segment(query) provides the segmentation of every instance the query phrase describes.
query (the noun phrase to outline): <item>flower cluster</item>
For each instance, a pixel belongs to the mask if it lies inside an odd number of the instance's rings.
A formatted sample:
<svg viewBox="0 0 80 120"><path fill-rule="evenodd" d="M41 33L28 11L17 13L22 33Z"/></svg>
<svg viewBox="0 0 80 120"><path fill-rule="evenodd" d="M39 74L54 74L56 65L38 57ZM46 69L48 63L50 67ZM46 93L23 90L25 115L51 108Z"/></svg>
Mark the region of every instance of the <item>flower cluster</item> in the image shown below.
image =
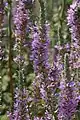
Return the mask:
<svg viewBox="0 0 80 120"><path fill-rule="evenodd" d="M79 48L80 44L80 19L79 15L80 11L79 12L80 6L80 0L77 0L73 2L71 6L70 4L70 9L68 11L68 17L67 17L69 28L71 35L71 44L67 46L67 45L65 46L67 51L65 52L69 53L69 56L67 60L66 58L66 64L64 64L64 69L62 71L61 76L63 75L62 79L61 77L60 89L59 104L58 119L61 120L72 120L73 115L77 112L77 107L79 100L77 99L79 95L79 91L76 84L76 80L78 76L76 77L74 77L73 69L78 68L79 70L80 66L80 54L79 50L80 52L80 46ZM75 74L76 76L76 73Z"/></svg>
<svg viewBox="0 0 80 120"><path fill-rule="evenodd" d="M58 110L59 109L58 119L61 120L72 120L72 118L74 114L76 111L77 106L78 104L77 97L78 93L77 95L78 92L76 87L75 82L71 81L67 83L66 83L64 79L61 81L60 88L61 92L60 93L59 106Z"/></svg>
<svg viewBox="0 0 80 120"><path fill-rule="evenodd" d="M68 16L67 18L72 40L70 44L58 45L58 42L54 47L53 66L51 67L49 63L49 47L50 43L49 36L49 24L47 23L42 24L41 28L29 22L28 11L28 7L26 7L26 5L30 5L32 2L32 0L16 0L17 5L16 7L16 11L13 17L14 18L15 32L16 43L14 46L15 52L17 57L13 59L19 66L19 70L18 67L19 72L20 84L21 89L19 90L16 89L14 100L14 108L13 113L10 113L9 116L10 120L53 120L53 115L56 114L57 106L58 108L58 119L61 120L72 120L76 110L79 100L78 89L76 86L76 81L73 77L74 68L79 68L80 66L80 60L79 62L80 56L80 52L79 54L80 48L80 19L79 15L80 11L79 10L80 0L76 0L70 7L68 11ZM24 86L23 82L25 76L24 72L26 64L27 64L23 52L24 54L24 47L30 47L24 42L26 42L25 37L28 37L27 33L30 31L31 32L32 42L32 54L31 58L33 62L33 64L35 75L35 79L33 82L32 86L30 93L32 96L30 102L29 100L27 91L24 88L23 90ZM58 100L59 97L59 102ZM58 107L57 105L58 102Z"/></svg>
<svg viewBox="0 0 80 120"><path fill-rule="evenodd" d="M22 91L18 89L16 89L14 99L14 108L13 113L8 113L8 118L9 116L10 120L30 120L30 118L28 109L28 105L27 104L29 100L28 96L28 92L24 89Z"/></svg>
<svg viewBox="0 0 80 120"><path fill-rule="evenodd" d="M14 45L14 52L17 54L15 54L13 59L16 64L17 62L17 66L19 70L20 74L18 77L19 77L19 80L21 75L23 78L24 79L26 79L24 73L25 66L27 65L25 56L24 55L22 52L23 51L24 53L24 47L26 43L26 39L25 41L26 37L26 32L27 26L29 19L28 11L25 7L25 4L23 0L16 0L16 4L15 9L13 12L13 15L14 29L15 40ZM22 78L20 81L21 83Z"/></svg>
<svg viewBox="0 0 80 120"><path fill-rule="evenodd" d="M80 51L79 53L80 49L80 16L79 18L80 10L80 1L78 0L76 0L76 1L71 4L73 5L71 5L69 10L68 11L68 17L67 18L69 27L71 28L69 28L71 35L72 40L71 43L71 50L70 59L70 63L71 63L73 68L80 68Z"/></svg>
<svg viewBox="0 0 80 120"><path fill-rule="evenodd" d="M79 95L79 91L77 87L76 80L74 80L72 75L73 73L72 74L72 69L69 68L71 68L71 64L69 64L69 54L67 53L65 53L64 58L64 66L61 74L60 89L59 101L57 102L59 102L58 106L59 104L58 109L58 119L61 120L72 120L73 115L77 112L76 107L77 109L78 102L79 100L77 99Z"/></svg>
<svg viewBox="0 0 80 120"><path fill-rule="evenodd" d="M35 98L35 99L38 103L41 99L44 103L44 109L49 111L49 113L53 113L54 100L53 100L55 89L54 89L57 84L57 66L54 66L53 70L50 66L49 61L49 46L50 42L49 37L49 25L47 24L45 24L39 31L38 27L34 26L32 33L33 37L32 46L32 55L31 57L33 61L33 65L36 77L36 78L33 85L34 85L34 89L35 93L34 92ZM34 118L37 119L39 118ZM44 118L47 119L49 118ZM36 104L37 106L37 103ZM44 117L44 114L43 115Z"/></svg>
<svg viewBox="0 0 80 120"><path fill-rule="evenodd" d="M24 40L25 32L26 34L26 29L28 18L28 12L25 8L25 5L23 1L21 0L17 0L17 4L15 13L14 14L14 24L16 29L15 30L15 38L16 36L19 40L19 38L22 40Z"/></svg>
<svg viewBox="0 0 80 120"><path fill-rule="evenodd" d="M37 26L34 26L32 34L33 34L32 49L32 58L34 67L34 71L37 73L41 73L42 71L43 70L47 72L48 74L49 70L49 61L48 63L49 59L48 56L48 52L49 42L50 44L49 39L44 40L44 39L41 38L40 32ZM45 36L47 37L46 34Z"/></svg>

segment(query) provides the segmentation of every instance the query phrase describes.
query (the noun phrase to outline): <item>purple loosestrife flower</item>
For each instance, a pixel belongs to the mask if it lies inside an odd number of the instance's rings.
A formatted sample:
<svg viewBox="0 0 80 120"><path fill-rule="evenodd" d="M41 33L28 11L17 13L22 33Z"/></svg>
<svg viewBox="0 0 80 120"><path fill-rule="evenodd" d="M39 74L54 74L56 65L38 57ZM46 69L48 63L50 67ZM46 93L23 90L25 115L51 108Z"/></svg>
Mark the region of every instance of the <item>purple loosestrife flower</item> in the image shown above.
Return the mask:
<svg viewBox="0 0 80 120"><path fill-rule="evenodd" d="M61 65L58 69L58 64L56 64L56 60L55 61L55 65L53 69L50 68L49 59L49 54L48 56L49 50L49 46L50 42L49 37L49 28L48 24L46 24L43 26L44 27L39 30L38 27L34 26L32 33L33 37L32 46L32 57L34 68L35 73L37 78L37 82L35 79L34 83L35 83L34 85L35 97L36 95L35 99L36 101L40 101L38 100L41 99L43 100L45 104L44 105L45 110L48 110L50 115L51 112L53 115L53 108L51 108L55 106L54 103L54 97L55 87L57 84L57 82L56 82L58 78L57 70L58 71L62 70L61 69ZM59 56L58 57L57 55L57 59L56 57L57 61Z"/></svg>
<svg viewBox="0 0 80 120"><path fill-rule="evenodd" d="M43 100L45 104L44 105L44 109L48 109L48 106L47 105L51 104L49 98L50 97L52 96L52 91L48 89L50 89L50 85L52 81L53 83L53 81L50 75L50 71L51 67L50 69L49 58L49 46L50 42L49 37L49 33L47 32L49 32L48 28L49 28L48 24L45 24L44 26L44 30L42 27L40 31L35 25L33 30L32 32L33 36L32 47L32 58L34 67L35 75L36 73L36 78L34 82L35 83L34 86L34 91L37 91L33 94L35 94L35 100L38 102L42 100L42 102ZM44 111L43 114L44 116ZM48 102L50 103L47 103Z"/></svg>
<svg viewBox="0 0 80 120"><path fill-rule="evenodd" d="M77 94L78 96L77 92L78 93L75 83L76 82L71 81L67 83L66 84L65 80L62 80L60 86L60 91L61 89L60 95L59 104L58 119L61 120L72 120L73 115L75 114L78 102L77 99Z"/></svg>
<svg viewBox="0 0 80 120"><path fill-rule="evenodd" d="M26 27L28 19L28 12L25 8L25 5L23 1L21 0L17 0L16 11L14 13L13 20L14 18L15 32L15 37L17 38L21 38L19 39L24 40L25 35L26 31Z"/></svg>
<svg viewBox="0 0 80 120"><path fill-rule="evenodd" d="M8 115L10 119L11 120L30 120L30 118L27 104L28 100L28 94L26 90L24 89L22 90L24 91L22 91L18 89L16 89L15 94L14 100L15 100L14 104L14 108L13 113L9 113Z"/></svg>
<svg viewBox="0 0 80 120"><path fill-rule="evenodd" d="M38 71L39 73L43 73L44 72L45 74L45 71L48 76L49 68L50 68L49 63L48 52L49 42L50 44L49 39L47 39L47 34L48 34L47 32L45 36L46 36L45 40L44 38L43 40L42 37L41 37L39 29L35 26L34 25L33 31L32 35L33 33L32 51L32 58L33 62L34 70L37 75ZM45 25L46 31L47 29Z"/></svg>
<svg viewBox="0 0 80 120"><path fill-rule="evenodd" d="M46 83L47 86L50 79L49 76L50 71L49 56L49 46L50 42L49 37L49 26L50 25L46 24L45 23L44 28L43 30L42 27L40 31L36 25L33 27L32 36L33 34L32 49L32 55L33 65L36 76L38 76L38 74L41 74L42 76L42 82Z"/></svg>
<svg viewBox="0 0 80 120"><path fill-rule="evenodd" d="M80 68L80 14L79 16L80 12L80 1L78 0L76 0L76 1L71 4L73 5L71 5L69 10L68 11L68 17L67 17L69 28L71 35L72 40L71 43L71 51L70 58L70 62L73 68Z"/></svg>
<svg viewBox="0 0 80 120"><path fill-rule="evenodd" d="M14 60L17 64L18 62L17 66L18 65L20 71L18 72L21 73L21 77L24 71L24 67L25 68L24 66L26 65L26 60L24 59L26 59L22 51L24 51L24 43L26 40L25 41L26 35L26 30L29 18L28 15L28 11L25 7L25 3L21 0L16 0L16 5L15 10L13 15L14 27L15 25L14 29L15 39L14 50L16 54L15 53ZM20 75L19 78L21 78Z"/></svg>

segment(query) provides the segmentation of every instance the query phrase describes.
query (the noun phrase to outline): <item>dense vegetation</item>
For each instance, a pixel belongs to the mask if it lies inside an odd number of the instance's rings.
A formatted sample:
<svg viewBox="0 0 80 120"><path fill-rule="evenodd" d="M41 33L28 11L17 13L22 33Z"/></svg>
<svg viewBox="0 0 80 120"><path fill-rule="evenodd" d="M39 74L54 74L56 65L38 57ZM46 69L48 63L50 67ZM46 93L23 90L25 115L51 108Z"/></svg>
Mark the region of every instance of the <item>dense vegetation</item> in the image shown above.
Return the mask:
<svg viewBox="0 0 80 120"><path fill-rule="evenodd" d="M80 120L80 0L23 0L0 0L0 120Z"/></svg>

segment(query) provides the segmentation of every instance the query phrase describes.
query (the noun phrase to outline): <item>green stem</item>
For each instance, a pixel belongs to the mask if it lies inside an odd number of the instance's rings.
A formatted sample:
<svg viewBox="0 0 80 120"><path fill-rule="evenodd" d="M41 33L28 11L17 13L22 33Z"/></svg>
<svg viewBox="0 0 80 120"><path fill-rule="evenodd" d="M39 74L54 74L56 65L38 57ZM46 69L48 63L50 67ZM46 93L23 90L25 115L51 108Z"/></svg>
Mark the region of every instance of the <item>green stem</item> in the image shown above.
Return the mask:
<svg viewBox="0 0 80 120"><path fill-rule="evenodd" d="M62 30L63 24L65 16L65 7L66 9L65 4L66 4L65 0L62 0L62 6L60 18L60 27L58 28L58 32L59 40L61 45L64 44L62 33L61 34Z"/></svg>
<svg viewBox="0 0 80 120"><path fill-rule="evenodd" d="M64 57L64 63L65 69L64 67L65 72L65 76L67 79L66 83L67 81L68 83L71 79L70 71L69 66L69 56L67 52Z"/></svg>
<svg viewBox="0 0 80 120"><path fill-rule="evenodd" d="M40 5L41 9L41 21L42 27L44 25L46 20L45 17L45 10L44 1L43 0L39 0Z"/></svg>
<svg viewBox="0 0 80 120"><path fill-rule="evenodd" d="M11 20L12 16L11 9L12 11L12 1L10 0L8 0L9 9L8 14L8 33L9 47L9 57L8 64L9 70L10 84L10 92L12 96L12 103L11 107L13 108L14 94L13 82L12 73L12 62L13 58L12 55L12 49L13 45L12 44L12 29L11 24L12 24Z"/></svg>
<svg viewBox="0 0 80 120"><path fill-rule="evenodd" d="M21 58L23 56L22 47L22 38L20 41L20 48L19 53L20 57L19 70L20 74L19 72L20 77L19 75L20 79L21 92L22 90L23 92L23 84L24 82L23 77L23 73L22 69L24 69L23 66L24 62L23 64ZM23 96L22 97L23 99Z"/></svg>

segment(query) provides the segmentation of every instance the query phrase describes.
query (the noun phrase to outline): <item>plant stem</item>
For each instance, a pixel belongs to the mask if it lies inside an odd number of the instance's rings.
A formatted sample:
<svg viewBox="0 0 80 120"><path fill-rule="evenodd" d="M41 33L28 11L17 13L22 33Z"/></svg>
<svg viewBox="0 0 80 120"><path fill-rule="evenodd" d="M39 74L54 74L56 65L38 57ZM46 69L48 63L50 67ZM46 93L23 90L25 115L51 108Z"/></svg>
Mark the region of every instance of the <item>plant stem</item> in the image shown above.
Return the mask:
<svg viewBox="0 0 80 120"><path fill-rule="evenodd" d="M13 88L14 90L13 85L12 71L12 59L13 61L12 52L12 46L13 48L12 41L12 29L11 24L12 24L11 20L12 16L11 9L12 11L12 1L10 0L8 0L9 7L8 16L8 32L9 46L9 57L8 64L9 70L10 84L10 92L12 96L12 103L11 107L13 108L14 92Z"/></svg>
<svg viewBox="0 0 80 120"><path fill-rule="evenodd" d="M45 10L44 1L43 0L39 0L40 5L41 9L41 21L42 27L44 25L46 20L45 17Z"/></svg>

